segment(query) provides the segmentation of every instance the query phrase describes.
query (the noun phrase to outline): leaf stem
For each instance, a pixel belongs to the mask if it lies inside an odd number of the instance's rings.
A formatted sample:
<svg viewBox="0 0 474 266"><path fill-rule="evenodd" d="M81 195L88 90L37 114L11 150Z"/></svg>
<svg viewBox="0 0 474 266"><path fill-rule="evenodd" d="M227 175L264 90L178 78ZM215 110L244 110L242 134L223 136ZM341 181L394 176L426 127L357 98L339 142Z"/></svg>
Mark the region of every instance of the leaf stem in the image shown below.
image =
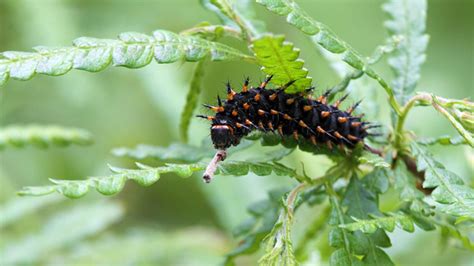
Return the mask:
<svg viewBox="0 0 474 266"><path fill-rule="evenodd" d="M395 139L394 144L396 149L400 151L402 150L403 133L403 129L406 118L409 112L414 105L419 101L430 101L431 103L431 97L429 97L429 95L422 93L424 94L418 94L412 97L401 110L400 114L399 114L394 134Z"/></svg>
<svg viewBox="0 0 474 266"><path fill-rule="evenodd" d="M428 93L419 93L411 98L402 109L397 121L395 130L394 135L394 145L396 149L403 152L403 130L405 121L407 116L409 112L417 103L421 103L423 105L432 105L436 110L447 118L453 126L462 136L466 140L468 144L474 147L474 140L470 134L456 119L445 107L450 107L456 104L460 104L469 108L473 105L468 101L452 100L439 97L433 95Z"/></svg>

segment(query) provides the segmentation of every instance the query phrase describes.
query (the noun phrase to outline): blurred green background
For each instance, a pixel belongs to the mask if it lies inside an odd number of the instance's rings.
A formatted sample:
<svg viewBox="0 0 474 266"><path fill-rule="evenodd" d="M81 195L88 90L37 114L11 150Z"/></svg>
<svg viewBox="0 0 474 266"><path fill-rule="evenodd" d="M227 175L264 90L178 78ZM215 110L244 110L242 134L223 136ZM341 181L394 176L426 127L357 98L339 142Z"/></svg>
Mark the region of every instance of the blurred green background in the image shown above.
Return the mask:
<svg viewBox="0 0 474 266"><path fill-rule="evenodd" d="M43 151L35 148L8 149L0 153L0 264L8 265L12 263L41 264L172 264L205 265L221 263L223 255L237 245L231 234L232 228L246 218L246 205L266 197L266 190L294 183L283 176L258 177L251 175L239 178L219 177L209 185L203 184L198 175L185 180L173 175L164 175L159 182L147 189L130 182L119 195L108 198L92 193L77 201L54 196L39 198L20 198L14 193L23 186L48 184L48 178L77 179L108 173L106 163L133 168L132 161L113 157L109 150L122 146L131 147L141 143L166 146L179 140L178 124L194 63L153 64L137 70L110 67L99 73L73 71L62 77L38 76L28 82L10 81L0 96L0 126L15 124L53 124L87 129L94 134L95 145L85 147L51 148ZM115 38L118 33L132 31L150 34L155 28L179 32L203 21L218 23L216 16L200 6L199 1L183 0L100 0L0 0L0 51L29 51L35 45L67 46L77 37ZM474 0L434 0L429 2L427 31L431 38L418 89L449 98L474 97ZM387 36L382 24L386 18L380 7L382 1L368 0L298 1L309 14L328 25L343 39L364 55L369 55ZM391 234L393 246L388 251L398 265L467 265L473 254L459 248L441 245L439 232L426 233L418 229L414 234L398 231ZM278 17L255 4L256 11L271 32L285 35L301 49L301 55L319 89L325 89L337 83L339 79L307 38ZM217 93L224 94L224 82L230 80L238 88L247 74L255 83L264 77L257 66L239 62L208 63L204 81L205 90L200 102L213 102ZM447 121L429 108L418 108L409 116L407 127L420 136L436 136L456 133ZM474 159L472 148L458 147L433 147L436 157L450 169L461 176L472 180ZM325 158L298 152L287 162L296 165L303 161L311 174L318 175L330 164ZM197 144L209 134L208 123L194 119L191 126L191 143ZM297 214L294 234L297 239L304 230L304 224L313 219L317 211L309 209ZM381 89L377 87L383 115L370 114L389 126L387 106ZM392 75L384 62L375 66L387 80ZM328 257L328 248L313 253L313 261ZM241 265L253 265L259 255L238 260ZM245 44L224 38L225 43L246 51ZM32 212L15 219L15 210L30 208ZM256 147L249 152L257 154L263 149ZM322 240L314 245L326 246Z"/></svg>

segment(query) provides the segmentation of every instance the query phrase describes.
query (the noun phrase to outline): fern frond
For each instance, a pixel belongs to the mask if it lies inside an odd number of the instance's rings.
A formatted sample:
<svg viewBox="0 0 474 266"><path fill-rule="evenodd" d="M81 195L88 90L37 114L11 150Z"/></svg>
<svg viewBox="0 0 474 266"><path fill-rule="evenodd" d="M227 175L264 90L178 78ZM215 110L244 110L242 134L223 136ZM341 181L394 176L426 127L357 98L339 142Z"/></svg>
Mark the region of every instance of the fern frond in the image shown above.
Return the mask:
<svg viewBox="0 0 474 266"><path fill-rule="evenodd" d="M40 196L50 194L56 192L70 198L79 198L88 193L91 189L95 189L100 193L104 195L113 195L119 193L123 188L127 180L133 180L143 186L150 186L160 179L160 174L173 172L183 177L189 177L194 171L203 170L204 166L195 164L185 165L168 164L162 167L154 168L137 163L138 169L122 169L110 166L110 170L116 174L100 177L90 177L84 180L61 180L49 179L54 185L35 187L26 187L17 193L21 196Z"/></svg>
<svg viewBox="0 0 474 266"><path fill-rule="evenodd" d="M390 20L386 21L385 25L391 35L396 35L401 36L399 46L395 50L392 57L387 61L395 74L392 86L396 98L401 104L405 104L412 95L420 77L420 69L426 58L425 51L429 41L429 37L425 32L426 24L427 0L389 0L383 7L384 11L390 16Z"/></svg>
<svg viewBox="0 0 474 266"><path fill-rule="evenodd" d="M233 48L223 44L206 40L191 36L184 36L162 30L153 31L153 36L132 32L121 33L117 40L82 37L74 40L72 47L53 48L49 47L34 47L35 52L21 52L9 51L1 53L0 64L0 86L6 83L9 77L19 80L29 80L37 73L55 76L62 75L74 69L96 72L101 71L111 64L131 68L139 68L149 64L153 58L159 63L170 63L182 60L193 62L202 60L208 56L212 61L235 60L241 60L253 62L253 58Z"/></svg>
<svg viewBox="0 0 474 266"><path fill-rule="evenodd" d="M294 254L292 241L291 230L294 212L299 194L309 185L302 183L295 187L289 192L287 197L283 200L283 207L280 213L279 217L270 233L262 240L265 242L265 252L259 261L259 265L299 265Z"/></svg>
<svg viewBox="0 0 474 266"><path fill-rule="evenodd" d="M308 70L303 67L304 61L298 58L299 54L299 50L293 47L293 43L285 42L285 36L277 36L267 35L253 41L251 48L254 52L258 62L262 67L262 71L269 75L273 75L272 82L279 85L283 85L291 81L295 81L292 85L286 88L286 92L291 93L301 92L307 89L311 86L311 77L307 77Z"/></svg>
<svg viewBox="0 0 474 266"><path fill-rule="evenodd" d="M389 216L383 217L374 217L370 220L364 220L353 217L352 218L355 222L344 224L339 225L339 227L346 229L350 231L355 231L359 230L365 233L370 234L375 232L379 228L380 228L389 232L393 232L396 226L408 232L414 232L414 222L409 216L400 214L390 214Z"/></svg>
<svg viewBox="0 0 474 266"><path fill-rule="evenodd" d="M454 173L445 169L443 165L437 161L433 159L431 154L423 147L414 142L410 144L412 154L417 160L417 165L418 171L425 171L425 180L423 184L423 188L434 188L432 195L433 199L440 203L440 210L448 214L462 218L474 220L474 189L471 188L465 185L462 179Z"/></svg>
<svg viewBox="0 0 474 266"><path fill-rule="evenodd" d="M50 146L66 146L71 144L82 145L88 145L92 143L92 137L90 133L82 129L68 128L57 126L24 125L12 125L0 129L0 150L2 150L9 146L16 147L22 147L28 145L30 145L41 148L46 148Z"/></svg>
<svg viewBox="0 0 474 266"><path fill-rule="evenodd" d="M104 195L113 195L119 193L123 188L127 180L133 180L143 186L150 186L159 180L161 174L168 173L174 173L184 178L191 176L193 172L205 170L206 165L202 163L196 164L165 164L165 166L155 168L138 163L135 163L140 169L123 169L110 166L110 170L115 173L113 175L98 177L90 177L84 180L63 180L49 179L55 185L31 187L25 187L17 193L21 196L41 196L57 192L69 198L79 198L88 193L91 189L95 189L100 193ZM286 176L295 178L299 180L301 178L294 169L289 168L282 164L275 162L268 163L266 162L256 162L234 161L228 160L219 164L216 173L221 175L238 176L243 176L251 172L259 176L266 176L273 173L279 176Z"/></svg>
<svg viewBox="0 0 474 266"><path fill-rule="evenodd" d="M273 12L281 16L285 16L288 23L294 26L304 33L310 36L313 42L319 45L329 52L342 55L342 60L355 69L362 71L370 77L374 79L383 87L390 98L390 103L393 109L398 113L400 113L400 107L397 102L393 99L394 95L392 89L382 77L375 72L361 55L347 43L341 39L324 24L313 19L292 0L257 0L257 3L261 4L266 7L269 11Z"/></svg>

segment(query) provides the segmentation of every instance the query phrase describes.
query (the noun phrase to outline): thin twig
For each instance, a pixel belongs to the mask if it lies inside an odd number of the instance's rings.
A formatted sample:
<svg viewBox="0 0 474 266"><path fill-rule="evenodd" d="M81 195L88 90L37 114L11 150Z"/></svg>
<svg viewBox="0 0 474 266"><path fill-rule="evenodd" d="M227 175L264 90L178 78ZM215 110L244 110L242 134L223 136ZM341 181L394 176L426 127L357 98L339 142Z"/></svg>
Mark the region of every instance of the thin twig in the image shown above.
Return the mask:
<svg viewBox="0 0 474 266"><path fill-rule="evenodd" d="M218 150L215 155L211 161L208 165L204 173L203 177L203 181L206 183L210 183L212 180L215 172L217 168L217 166L220 161L224 161L227 155L226 150Z"/></svg>

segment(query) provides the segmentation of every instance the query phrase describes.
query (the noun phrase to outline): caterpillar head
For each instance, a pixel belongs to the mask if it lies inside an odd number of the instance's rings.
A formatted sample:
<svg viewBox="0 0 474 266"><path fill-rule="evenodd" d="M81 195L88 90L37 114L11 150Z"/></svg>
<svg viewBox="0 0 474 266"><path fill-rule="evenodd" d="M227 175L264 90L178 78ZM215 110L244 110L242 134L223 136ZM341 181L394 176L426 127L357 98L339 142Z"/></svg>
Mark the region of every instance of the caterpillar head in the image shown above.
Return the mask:
<svg viewBox="0 0 474 266"><path fill-rule="evenodd" d="M235 141L234 130L231 125L223 124L213 124L211 127L211 138L214 145L216 149L219 149L224 150L230 147Z"/></svg>

